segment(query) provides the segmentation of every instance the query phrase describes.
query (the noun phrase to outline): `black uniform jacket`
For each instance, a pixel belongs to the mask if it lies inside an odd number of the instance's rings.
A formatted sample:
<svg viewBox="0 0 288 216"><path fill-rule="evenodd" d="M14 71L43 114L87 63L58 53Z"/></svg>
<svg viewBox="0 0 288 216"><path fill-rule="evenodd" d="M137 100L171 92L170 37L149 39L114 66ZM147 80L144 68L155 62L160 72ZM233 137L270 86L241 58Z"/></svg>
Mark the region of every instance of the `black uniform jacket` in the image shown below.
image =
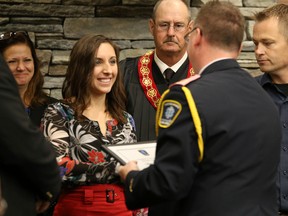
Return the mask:
<svg viewBox="0 0 288 216"><path fill-rule="evenodd" d="M55 196L59 193L61 185L61 180L59 171L52 145L47 141L39 130L30 120L21 101L16 83L3 58L0 55L0 120L1 124L0 131L0 172L2 195L9 205L5 216L29 216L36 215L35 204L35 200L39 197L45 199L52 196Z"/></svg>
<svg viewBox="0 0 288 216"><path fill-rule="evenodd" d="M138 63L139 57L135 58L128 58L120 62L121 71L124 76L124 82L127 95L128 99L127 112L131 114L135 120L137 140L139 141L156 140L155 129L155 120L156 110L150 103L146 97L144 93L139 80L138 69ZM169 85L165 80L159 68L153 59L152 68L152 74L157 88L161 96L164 91L168 89ZM187 77L187 73L189 65L188 57L183 64L171 79L171 82L175 82Z"/></svg>
<svg viewBox="0 0 288 216"><path fill-rule="evenodd" d="M203 160L199 162L199 149L193 120L181 85L176 85L172 87L158 108L160 112L157 122L159 126L155 164L141 171L133 171L129 173L125 182L125 193L127 206L132 209L149 206L149 215L198 216L277 216L276 190L275 183L277 167L279 160L279 153L281 133L278 111L269 96L247 72L241 69L236 61L231 59L227 59L215 62L206 68L199 79L191 82L186 85L192 94L199 114L203 131L202 135L204 143L204 155Z"/></svg>

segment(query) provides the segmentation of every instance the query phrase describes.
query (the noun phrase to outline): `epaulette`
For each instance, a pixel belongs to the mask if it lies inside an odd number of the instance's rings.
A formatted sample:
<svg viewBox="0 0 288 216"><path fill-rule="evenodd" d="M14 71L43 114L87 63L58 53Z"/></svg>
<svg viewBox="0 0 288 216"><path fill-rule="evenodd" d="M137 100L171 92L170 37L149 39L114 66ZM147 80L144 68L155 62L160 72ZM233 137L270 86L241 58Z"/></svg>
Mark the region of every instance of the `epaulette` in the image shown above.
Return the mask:
<svg viewBox="0 0 288 216"><path fill-rule="evenodd" d="M171 87L176 85L185 86L191 82L200 78L200 75L198 74L196 74L190 77L179 81L170 85L169 88L171 88Z"/></svg>

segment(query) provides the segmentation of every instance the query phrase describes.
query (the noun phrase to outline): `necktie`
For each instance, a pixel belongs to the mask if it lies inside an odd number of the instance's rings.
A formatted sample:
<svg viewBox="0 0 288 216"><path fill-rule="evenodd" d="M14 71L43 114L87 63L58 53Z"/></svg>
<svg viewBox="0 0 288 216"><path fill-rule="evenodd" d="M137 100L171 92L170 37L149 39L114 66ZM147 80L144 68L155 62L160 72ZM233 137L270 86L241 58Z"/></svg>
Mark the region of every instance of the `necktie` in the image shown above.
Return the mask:
<svg viewBox="0 0 288 216"><path fill-rule="evenodd" d="M173 77L174 73L174 72L171 68L167 68L164 72L166 81L169 83L171 78Z"/></svg>

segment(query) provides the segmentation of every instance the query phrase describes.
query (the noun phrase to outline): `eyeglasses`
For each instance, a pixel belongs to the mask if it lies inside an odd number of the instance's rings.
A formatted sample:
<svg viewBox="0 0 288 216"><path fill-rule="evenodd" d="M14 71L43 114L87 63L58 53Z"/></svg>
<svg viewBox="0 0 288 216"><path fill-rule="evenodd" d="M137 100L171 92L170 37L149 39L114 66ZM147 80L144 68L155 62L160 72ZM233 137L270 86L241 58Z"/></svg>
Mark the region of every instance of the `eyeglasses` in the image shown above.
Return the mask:
<svg viewBox="0 0 288 216"><path fill-rule="evenodd" d="M9 39L14 37L18 35L24 35L24 36L29 38L30 40L28 33L29 32L23 31L19 31L15 32L12 31L8 32L0 33L0 41L8 40Z"/></svg>
<svg viewBox="0 0 288 216"><path fill-rule="evenodd" d="M184 38L187 44L189 42L189 38L192 32L196 30L197 28L201 30L199 27L194 27L193 29L184 36Z"/></svg>
<svg viewBox="0 0 288 216"><path fill-rule="evenodd" d="M177 23L173 25L170 25L170 23L164 22L162 23L156 24L157 30L160 31L167 31L171 28L169 27L173 27L174 31L177 32L181 32L185 30L186 26L184 23Z"/></svg>

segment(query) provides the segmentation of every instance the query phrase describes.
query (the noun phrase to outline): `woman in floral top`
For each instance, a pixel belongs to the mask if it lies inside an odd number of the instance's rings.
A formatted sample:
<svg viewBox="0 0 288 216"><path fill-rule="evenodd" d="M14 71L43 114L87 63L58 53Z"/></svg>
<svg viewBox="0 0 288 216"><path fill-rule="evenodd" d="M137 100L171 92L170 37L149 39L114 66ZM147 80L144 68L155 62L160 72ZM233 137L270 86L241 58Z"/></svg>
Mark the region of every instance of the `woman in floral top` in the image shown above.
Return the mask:
<svg viewBox="0 0 288 216"><path fill-rule="evenodd" d="M63 86L63 101L51 105L47 108L43 120L43 128L44 134L52 143L55 149L58 163L61 169L63 184L63 191L60 196L54 212L54 216L65 216L104 215L131 216L133 213L126 208L122 186L119 177L115 172L115 168L117 164L113 157L103 152L101 148L102 145L119 144L136 142L134 121L130 114L124 111L126 99L121 77L118 72L119 51L112 41L105 37L100 35L86 35L79 40L74 46L70 55L70 60ZM141 215L145 214L140 210L134 214Z"/></svg>

